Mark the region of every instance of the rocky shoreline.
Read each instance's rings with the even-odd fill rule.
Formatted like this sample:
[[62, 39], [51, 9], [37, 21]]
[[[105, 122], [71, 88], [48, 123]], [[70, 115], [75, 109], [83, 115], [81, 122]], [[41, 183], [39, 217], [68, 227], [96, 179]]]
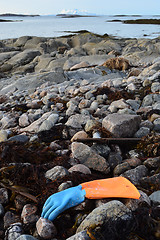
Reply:
[[[10, 240], [63, 239], [74, 240], [100, 239], [118, 240], [116, 239], [137, 240], [142, 239], [151, 240], [160, 239], [160, 119], [160, 38], [152, 39], [118, 39], [107, 35], [101, 36], [85, 31], [78, 34], [56, 38], [47, 38], [26, 36], [15, 39], [0, 40], [0, 187], [0, 239]], [[117, 176], [123, 176], [127, 178], [139, 189], [141, 196], [139, 200], [119, 199], [85, 200], [85, 202], [61, 214], [53, 223], [40, 217], [42, 207], [47, 197], [54, 193], [90, 180], [107, 178]], [[138, 139], [129, 143], [128, 138]], [[114, 140], [105, 142], [105, 138]]]

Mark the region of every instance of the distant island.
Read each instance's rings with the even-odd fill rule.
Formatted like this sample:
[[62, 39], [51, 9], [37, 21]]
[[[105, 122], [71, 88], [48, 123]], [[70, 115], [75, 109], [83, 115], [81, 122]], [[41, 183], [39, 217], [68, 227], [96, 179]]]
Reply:
[[94, 15], [87, 15], [73, 14], [58, 14], [55, 16], [63, 18], [72, 18], [85, 17], [98, 17]]
[[0, 19], [0, 22], [22, 22], [24, 20], [12, 20], [4, 19]]
[[122, 20], [117, 19], [113, 20], [105, 21], [107, 22], [120, 22], [126, 24], [153, 24], [160, 25], [160, 19], [142, 19], [128, 20]]
[[36, 17], [41, 15], [32, 15], [18, 14], [7, 13], [3, 14], [0, 14], [0, 17]]
[[160, 22], [160, 19], [138, 19], [134, 20], [126, 20], [122, 22], [125, 24], [158, 24], [159, 26]]
[[115, 15], [112, 17], [141, 17], [141, 15]]

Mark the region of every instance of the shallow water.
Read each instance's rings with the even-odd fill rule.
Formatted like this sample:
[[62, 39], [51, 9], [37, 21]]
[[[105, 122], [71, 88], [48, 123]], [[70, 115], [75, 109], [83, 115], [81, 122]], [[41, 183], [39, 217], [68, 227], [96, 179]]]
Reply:
[[160, 19], [160, 16], [127, 16], [124, 17], [120, 16], [102, 16], [92, 17], [70, 18], [64, 18], [53, 16], [42, 16], [38, 17], [3, 17], [3, 19], [18, 20], [24, 20], [20, 22], [0, 22], [0, 39], [17, 38], [17, 37], [29, 35], [30, 36], [56, 37], [64, 35], [68, 35], [69, 33], [64, 31], [72, 31], [87, 30], [98, 34], [102, 34], [102, 35], [106, 33], [117, 37], [132, 38], [143, 38], [141, 37], [150, 38], [155, 38], [160, 36], [160, 25], [146, 24], [124, 24], [120, 22], [106, 22], [112, 20], [125, 20], [130, 19], [149, 18], [153, 18]]

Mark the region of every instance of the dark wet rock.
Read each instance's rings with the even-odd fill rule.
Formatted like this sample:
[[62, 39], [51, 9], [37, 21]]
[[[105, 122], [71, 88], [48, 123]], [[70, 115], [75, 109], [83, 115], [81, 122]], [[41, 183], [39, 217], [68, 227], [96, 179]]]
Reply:
[[140, 159], [136, 158], [132, 158], [124, 160], [124, 162], [126, 162], [131, 166], [129, 167], [134, 168], [142, 164], [142, 161]]
[[108, 162], [109, 164], [111, 169], [114, 169], [117, 165], [121, 164], [122, 160], [122, 157], [120, 153], [116, 152], [110, 152], [109, 156], [108, 157]]
[[5, 204], [8, 203], [9, 199], [8, 192], [8, 190], [4, 188], [0, 188], [0, 202], [1, 204]]
[[149, 134], [150, 133], [150, 129], [146, 127], [141, 127], [134, 135], [134, 137], [139, 138], [141, 138]]
[[115, 113], [114, 114], [110, 114], [106, 117], [104, 118], [102, 122], [102, 126], [107, 130], [111, 132], [114, 136], [119, 137], [129, 137], [133, 136], [134, 133], [138, 130], [140, 123], [140, 117], [136, 115], [123, 114], [119, 114]]
[[22, 224], [20, 223], [16, 223], [14, 224], [13, 224], [6, 230], [5, 235], [5, 239], [8, 240], [15, 240], [19, 237], [21, 237], [19, 236], [23, 233]]
[[25, 135], [18, 135], [11, 137], [8, 139], [8, 141], [12, 141], [16, 142], [25, 143], [29, 141], [29, 137]]
[[29, 204], [28, 204], [24, 206], [22, 211], [21, 216], [22, 219], [24, 224], [30, 224], [35, 223], [38, 219], [39, 218], [36, 214], [37, 210], [37, 207], [33, 205]]
[[125, 204], [129, 209], [133, 211], [137, 210], [139, 206], [146, 206], [151, 207], [151, 201], [147, 194], [140, 190], [139, 189], [140, 197], [139, 199], [126, 199]]
[[148, 177], [143, 177], [140, 181], [140, 183], [142, 186], [143, 187], [146, 189], [150, 190], [155, 191], [160, 189], [160, 175], [159, 173], [152, 176]]
[[21, 218], [17, 215], [16, 215], [10, 211], [9, 211], [5, 213], [4, 218], [4, 227], [6, 230], [9, 226], [10, 228], [10, 225], [16, 223], [21, 222], [20, 219]]
[[37, 231], [40, 237], [42, 237], [44, 239], [50, 239], [54, 238], [57, 234], [57, 232], [56, 228], [52, 222], [48, 220], [41, 217], [41, 219], [40, 217], [36, 224]]
[[80, 172], [84, 174], [91, 174], [91, 172], [89, 168], [83, 164], [77, 164], [72, 167], [67, 170], [71, 173], [74, 172]]
[[2, 217], [4, 215], [5, 211], [3, 206], [0, 202], [0, 217]]
[[120, 202], [115, 200], [116, 201], [111, 201], [107, 203], [102, 205], [91, 212], [80, 225], [77, 230], [77, 232], [79, 232], [83, 230], [87, 230], [94, 234], [92, 235], [96, 237], [100, 236], [104, 238], [116, 239], [120, 236], [126, 236], [127, 233], [133, 231], [131, 230], [134, 226], [134, 222], [133, 217], [131, 212], [125, 205]]
[[58, 190], [59, 192], [69, 188], [72, 187], [73, 187], [73, 185], [72, 181], [68, 181], [63, 183], [58, 187]]
[[62, 178], [68, 175], [69, 173], [67, 169], [61, 166], [55, 166], [55, 167], [47, 171], [45, 175], [46, 178], [51, 180], [53, 181], [57, 179], [58, 178]]
[[90, 168], [104, 173], [109, 173], [110, 171], [110, 169], [108, 163], [107, 164], [106, 159], [101, 156], [94, 151], [88, 146], [82, 143], [74, 142], [73, 142], [71, 146], [71, 148], [72, 154], [74, 158], [79, 160], [80, 163], [85, 165]]
[[127, 171], [122, 174], [125, 177], [129, 179], [132, 183], [136, 185], [140, 184], [140, 182], [142, 178], [147, 176], [148, 172], [147, 168], [143, 165], [141, 165], [133, 169]]
[[26, 205], [27, 201], [28, 200], [24, 197], [20, 195], [17, 195], [15, 198], [14, 202], [16, 207], [16, 209], [21, 210], [22, 210], [25, 205]]
[[151, 201], [155, 204], [160, 204], [160, 190], [158, 191], [156, 191], [152, 193], [149, 197]]
[[131, 167], [130, 167], [129, 163], [125, 162], [120, 164], [119, 164], [115, 167], [113, 172], [114, 174], [114, 176], [120, 176], [118, 175], [122, 174], [128, 170], [130, 170]]
[[145, 160], [143, 164], [148, 168], [151, 169], [155, 169], [159, 167], [160, 167], [160, 157], [155, 157], [157, 158], [149, 158], [146, 160]]
[[91, 148], [91, 149], [97, 153], [98, 154], [107, 159], [108, 159], [109, 154], [111, 150], [107, 145], [100, 144], [96, 144], [96, 143], [92, 145]]

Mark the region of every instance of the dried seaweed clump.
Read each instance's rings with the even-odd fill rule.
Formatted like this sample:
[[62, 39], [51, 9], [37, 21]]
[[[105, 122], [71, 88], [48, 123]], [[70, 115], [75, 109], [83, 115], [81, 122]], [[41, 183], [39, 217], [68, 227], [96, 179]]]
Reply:
[[160, 135], [153, 132], [150, 133], [150, 134], [142, 138], [142, 139], [137, 146], [137, 149], [143, 152], [144, 156], [147, 157], [156, 157], [160, 156]]
[[122, 71], [128, 70], [130, 67], [129, 61], [127, 59], [120, 57], [117, 57], [109, 59], [101, 66], [107, 67], [112, 70], [114, 69]]

